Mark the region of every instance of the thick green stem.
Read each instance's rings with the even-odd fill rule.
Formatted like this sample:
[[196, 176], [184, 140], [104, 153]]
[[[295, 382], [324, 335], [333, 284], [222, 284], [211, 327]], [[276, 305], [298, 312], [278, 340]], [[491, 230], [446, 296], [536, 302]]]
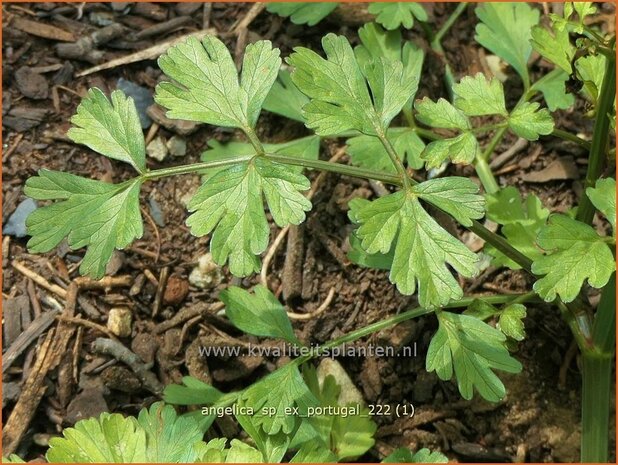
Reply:
[[478, 157], [475, 162], [476, 172], [481, 182], [486, 193], [491, 194], [498, 192], [500, 188], [493, 174], [489, 165], [485, 159], [481, 157]]
[[614, 273], [607, 284], [603, 289], [600, 301], [595, 316], [592, 332], [592, 339], [596, 350], [602, 353], [611, 353], [615, 352], [616, 333], [615, 329], [616, 317], [616, 273]]
[[615, 102], [616, 86], [616, 68], [615, 58], [607, 58], [604, 77], [596, 110], [596, 117], [592, 141], [589, 154], [588, 167], [581, 201], [578, 207], [576, 219], [585, 223], [590, 224], [594, 216], [595, 208], [586, 193], [586, 188], [594, 186], [601, 174], [605, 163], [610, 137], [609, 131], [610, 127], [610, 121], [608, 115], [612, 112], [612, 108]]
[[581, 449], [581, 463], [593, 463], [608, 462], [608, 457], [609, 416], [611, 376], [613, 365], [613, 357], [600, 355], [595, 353], [584, 353], [582, 357], [583, 361], [582, 378], [582, 426]]

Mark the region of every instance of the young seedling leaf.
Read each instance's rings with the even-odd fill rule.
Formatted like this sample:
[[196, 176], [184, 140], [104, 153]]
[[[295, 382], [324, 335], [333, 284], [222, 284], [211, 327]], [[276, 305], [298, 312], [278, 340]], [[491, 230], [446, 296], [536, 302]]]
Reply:
[[414, 453], [406, 448], [398, 448], [384, 459], [381, 463], [448, 463], [448, 458], [440, 452], [434, 451], [433, 452], [426, 448], [423, 448]]
[[[354, 52], [357, 60], [362, 69], [366, 69], [372, 63], [378, 62], [383, 58], [389, 61], [401, 61], [404, 67], [404, 81], [410, 81], [414, 83], [410, 97], [412, 100], [417, 91], [424, 59], [424, 52], [412, 42], [407, 41], [401, 46], [401, 33], [398, 29], [391, 31], [385, 30], [376, 23], [368, 23], [359, 29], [359, 37], [362, 43], [354, 48]], [[406, 107], [409, 106], [406, 102]]]
[[[320, 142], [319, 136], [313, 135], [287, 142], [275, 144], [262, 144], [265, 152], [271, 154], [276, 154], [309, 160], [317, 160], [319, 156]], [[227, 143], [221, 143], [213, 139], [208, 142], [208, 150], [204, 151], [201, 156], [201, 160], [205, 162], [218, 161], [245, 156], [253, 156], [257, 155], [255, 147], [249, 143], [232, 141]], [[225, 168], [210, 168], [207, 172], [207, 176], [211, 176]], [[290, 165], [289, 169], [299, 173], [302, 172], [303, 168]]]
[[[286, 61], [295, 68], [291, 76], [297, 87], [311, 99], [310, 103], [304, 106], [303, 110], [306, 120], [306, 125], [318, 134], [323, 136], [340, 134], [352, 130], [371, 135], [385, 132], [392, 119], [399, 113], [414, 91], [415, 83], [405, 79], [403, 64], [397, 61], [389, 61], [384, 58], [369, 64], [362, 70], [346, 37], [327, 34], [322, 40], [322, 45], [326, 53], [327, 60], [307, 48], [297, 47], [294, 52]], [[369, 92], [368, 85], [371, 89], [371, 97]]]
[[470, 122], [463, 112], [455, 107], [448, 101], [442, 98], [435, 102], [426, 97], [415, 102], [415, 108], [418, 113], [416, 118], [421, 122], [432, 127], [448, 129], [458, 129], [463, 131], [471, 129]]
[[539, 109], [539, 104], [535, 102], [534, 103], [524, 102], [514, 109], [511, 113], [508, 120], [509, 128], [517, 135], [528, 140], [533, 141], [538, 140], [539, 136], [551, 134], [554, 128], [554, 123], [552, 117], [547, 109]]
[[274, 295], [265, 287], [259, 285], [255, 287], [253, 295], [241, 288], [232, 286], [222, 291], [219, 298], [226, 306], [226, 315], [235, 326], [246, 333], [258, 336], [280, 338], [294, 345], [300, 345], [299, 341], [295, 335], [285, 309]]
[[311, 202], [300, 193], [310, 188], [309, 179], [284, 165], [279, 164], [262, 157], [255, 157], [251, 161], [238, 164], [218, 172], [208, 179], [198, 190], [190, 202], [188, 208], [193, 213], [186, 221], [195, 236], [201, 236], [212, 233], [210, 246], [214, 261], [221, 266], [229, 259], [230, 272], [237, 276], [244, 276], [260, 270], [259, 260], [256, 256], [264, 251], [268, 245], [269, 229], [264, 211], [263, 198], [265, 198], [275, 223], [281, 227], [291, 224], [300, 224], [305, 218], [305, 212], [311, 210]]
[[505, 105], [504, 91], [501, 82], [495, 78], [488, 80], [482, 73], [478, 73], [474, 77], [468, 76], [462, 78], [460, 82], [453, 85], [453, 92], [455, 96], [454, 105], [468, 116], [501, 115], [504, 116], [508, 115]]
[[476, 318], [480, 320], [485, 321], [499, 314], [499, 310], [494, 306], [480, 299], [476, 299], [464, 310], [463, 314], [472, 317]]
[[76, 143], [83, 144], [104, 156], [131, 164], [140, 174], [146, 171], [144, 138], [137, 111], [132, 98], [125, 96], [122, 91], [114, 91], [111, 95], [111, 102], [99, 88], [91, 88], [88, 92], [88, 96], [83, 99], [71, 121], [75, 126], [69, 130], [67, 134], [70, 139]]
[[309, 98], [298, 89], [292, 80], [290, 72], [282, 69], [279, 72], [277, 80], [274, 83], [263, 104], [263, 109], [276, 114], [304, 123], [304, 118], [302, 112], [303, 106], [309, 103]]
[[526, 317], [526, 309], [524, 305], [520, 304], [513, 304], [506, 306], [502, 311], [501, 309], [498, 325], [498, 329], [504, 333], [507, 336], [518, 341], [522, 341], [525, 337], [525, 327], [522, 320]]
[[217, 438], [206, 443], [202, 441], [195, 445], [197, 455], [199, 458], [198, 462], [203, 463], [264, 463], [262, 453], [253, 447], [243, 442], [233, 438], [228, 449], [225, 448], [226, 438]]
[[62, 438], [50, 438], [49, 449], [46, 454], [46, 460], [51, 463], [145, 463], [148, 459], [146, 434], [135, 418], [123, 416], [119, 414], [102, 413], [99, 418], [91, 418], [77, 422], [74, 427], [64, 429]]
[[541, 231], [537, 239], [538, 245], [549, 253], [533, 262], [532, 272], [538, 275], [546, 275], [536, 281], [533, 288], [545, 301], [551, 302], [558, 296], [565, 302], [571, 302], [577, 297], [583, 284], [587, 280], [589, 285], [596, 288], [602, 288], [608, 281], [611, 275], [616, 270], [614, 257], [608, 243], [591, 227], [562, 214], [557, 214], [549, 217], [548, 223]]
[[397, 29], [401, 26], [407, 29], [412, 29], [414, 22], [414, 18], [422, 22], [428, 21], [428, 16], [422, 5], [418, 3], [408, 2], [377, 2], [369, 4], [368, 11], [370, 13], [376, 15], [376, 21], [389, 30]]
[[173, 384], [166, 386], [163, 395], [164, 401], [169, 404], [180, 405], [211, 405], [218, 401], [224, 394], [212, 386], [190, 376], [185, 376], [182, 380], [183, 385]]
[[267, 4], [267, 11], [283, 17], [289, 17], [292, 23], [301, 25], [306, 24], [309, 26], [314, 26], [336, 9], [339, 4], [338, 2], [278, 2]]
[[414, 293], [418, 286], [420, 304], [424, 307], [443, 305], [452, 299], [461, 297], [462, 291], [446, 265], [450, 265], [458, 272], [465, 276], [472, 276], [475, 272], [476, 255], [470, 251], [460, 242], [445, 231], [421, 206], [419, 199], [425, 199], [430, 202], [444, 199], [448, 208], [461, 219], [467, 222], [472, 218], [480, 218], [484, 214], [483, 209], [476, 209], [476, 202], [472, 205], [456, 205], [442, 189], [450, 190], [461, 184], [458, 179], [441, 178], [439, 187], [434, 184], [437, 180], [426, 181], [413, 187], [409, 192], [400, 191], [378, 199], [367, 204], [355, 212], [355, 218], [360, 225], [355, 235], [361, 240], [362, 247], [368, 254], [387, 253], [394, 247], [394, 256], [390, 275], [390, 279], [402, 293], [408, 295]]
[[337, 457], [324, 445], [323, 441], [316, 439], [318, 440], [308, 441], [303, 444], [298, 451], [290, 461], [290, 463], [333, 463], [337, 462]]
[[421, 154], [421, 159], [425, 160], [427, 169], [437, 168], [442, 165], [445, 160], [449, 159], [454, 163], [468, 164], [472, 163], [477, 155], [481, 151], [476, 137], [470, 131], [466, 131], [455, 137], [442, 139], [434, 141], [427, 145]]
[[503, 384], [492, 370], [499, 370], [511, 373], [518, 373], [522, 368], [520, 363], [511, 357], [504, 344], [506, 339], [503, 333], [480, 320], [470, 316], [442, 311], [438, 313], [439, 328], [429, 344], [426, 360], [426, 370], [435, 371], [441, 380], [451, 380], [454, 371], [457, 381], [459, 390], [463, 398], [469, 401], [472, 397], [474, 388], [485, 399], [492, 402], [496, 402], [502, 399], [506, 392]]
[[353, 407], [359, 409], [357, 414], [347, 416], [326, 414], [313, 416], [308, 419], [308, 423], [314, 428], [324, 448], [328, 448], [332, 451], [339, 462], [350, 462], [365, 454], [375, 443], [374, 437], [377, 426], [369, 415], [369, 411], [364, 405], [351, 403], [345, 404], [341, 403], [341, 387], [333, 375], [326, 376], [320, 384], [318, 380], [316, 370], [312, 367], [307, 367], [303, 371], [306, 383], [311, 392], [315, 396], [321, 407]]
[[583, 34], [585, 29], [585, 25], [584, 21], [586, 17], [595, 13], [598, 9], [593, 4], [593, 2], [566, 2], [564, 6], [564, 14], [562, 19], [556, 15], [550, 15], [555, 24], [561, 27], [566, 28], [569, 20], [574, 21], [573, 14], [575, 11], [578, 15], [576, 26], [572, 29], [578, 34]]
[[[250, 420], [256, 427], [261, 429], [268, 435], [276, 435], [280, 432], [287, 435], [293, 432], [297, 426], [298, 415], [284, 415], [285, 409], [297, 406], [302, 410], [308, 405], [317, 405], [317, 401], [309, 390], [302, 377], [296, 364], [292, 362], [277, 370], [249, 387], [242, 395], [243, 400], [257, 412]], [[280, 414], [274, 415], [264, 415], [260, 412], [265, 408]]]
[[569, 75], [573, 72], [571, 63], [575, 55], [576, 49], [571, 43], [569, 37], [569, 33], [567, 29], [558, 29], [554, 27], [551, 32], [543, 26], [536, 26], [532, 28], [531, 35], [532, 38], [531, 43], [535, 50], [546, 59], [558, 66]]
[[532, 49], [530, 42], [532, 27], [538, 24], [540, 16], [539, 11], [524, 3], [497, 3], [489, 2], [480, 4], [474, 11], [481, 22], [476, 26], [475, 41], [501, 58], [513, 67], [525, 83], [529, 83], [528, 64]]
[[258, 41], [246, 47], [240, 80], [233, 60], [226, 46], [218, 39], [212, 36], [207, 36], [201, 42], [192, 36], [185, 42], [172, 47], [159, 58], [159, 66], [168, 77], [172, 78], [175, 82], [163, 82], [156, 87], [155, 101], [167, 109], [167, 117], [201, 122], [213, 125], [238, 128], [246, 130], [255, 126], [264, 101], [277, 77], [281, 62], [278, 49], [273, 49], [270, 41]]
[[[518, 189], [511, 185], [493, 194], [486, 195], [487, 207], [487, 218], [501, 225], [501, 232], [511, 245], [530, 259], [535, 260], [541, 258], [543, 254], [536, 244], [538, 234], [545, 224], [550, 212], [542, 204], [539, 198], [531, 193], [524, 202]], [[486, 245], [485, 250], [494, 257], [493, 264], [497, 266], [507, 266], [512, 269], [520, 269], [521, 266], [507, 257], [490, 245]]]
[[531, 88], [531, 91], [538, 91], [542, 93], [549, 109], [552, 112], [558, 109], [567, 109], [573, 106], [575, 100], [574, 95], [566, 91], [566, 83], [569, 79], [569, 75], [565, 71], [560, 68], [556, 68], [534, 83]]
[[183, 416], [178, 416], [172, 406], [166, 405], [161, 402], [156, 402], [148, 409], [140, 410], [137, 421], [146, 433], [147, 449], [145, 462], [154, 463], [186, 463], [195, 462], [198, 457], [194, 445], [202, 440], [203, 434], [194, 418]]
[[583, 83], [582, 93], [586, 99], [596, 105], [601, 87], [603, 82], [606, 66], [606, 58], [602, 55], [592, 55], [579, 58], [575, 62], [575, 67], [579, 78]]
[[[375, 137], [364, 135], [360, 135], [347, 140], [348, 149], [348, 153], [353, 164], [363, 167], [380, 171], [396, 173], [396, 170], [388, 156], [387, 152], [380, 140]], [[412, 128], [389, 128], [387, 134], [387, 138], [391, 143], [395, 149], [396, 153], [401, 156], [408, 166], [414, 169], [419, 169], [423, 167], [424, 163], [420, 156], [425, 147], [424, 143]]]
[[28, 216], [26, 222], [28, 233], [31, 237], [28, 243], [29, 250], [36, 253], [48, 252], [56, 246], [66, 237], [71, 248], [88, 247], [79, 271], [96, 279], [102, 277], [115, 249], [123, 249], [143, 235], [143, 225], [139, 205], [139, 196], [141, 181], [137, 179], [117, 185], [84, 178], [67, 173], [45, 170], [40, 170], [37, 176], [28, 179], [24, 191], [30, 197], [37, 200], [58, 200], [53, 204], [38, 208]]
[[614, 235], [616, 235], [616, 181], [612, 178], [605, 178], [597, 181], [597, 182], [594, 188], [591, 187], [586, 189], [586, 193], [593, 204], [608, 220], [611, 224]]

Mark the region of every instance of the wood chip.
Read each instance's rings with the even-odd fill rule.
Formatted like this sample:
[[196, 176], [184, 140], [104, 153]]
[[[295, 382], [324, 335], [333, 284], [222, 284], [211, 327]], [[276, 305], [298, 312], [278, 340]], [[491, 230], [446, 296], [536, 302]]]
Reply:
[[195, 37], [199, 40], [208, 35], [216, 35], [216, 29], [208, 29], [190, 33], [161, 43], [140, 51], [128, 55], [123, 57], [111, 60], [107, 62], [87, 69], [77, 74], [76, 77], [82, 77], [100, 71], [117, 67], [118, 66], [146, 60], [156, 59], [167, 51], [167, 49], [181, 42], [185, 41], [190, 37]]
[[563, 157], [553, 161], [546, 167], [539, 171], [528, 173], [522, 176], [523, 181], [535, 183], [542, 183], [557, 180], [570, 180], [579, 178], [579, 174], [577, 166], [574, 161], [573, 157]]
[[17, 29], [32, 35], [35, 36], [58, 41], [69, 42], [75, 41], [76, 39], [72, 33], [56, 27], [37, 21], [33, 21], [16, 16], [15, 16], [11, 22], [11, 26]]

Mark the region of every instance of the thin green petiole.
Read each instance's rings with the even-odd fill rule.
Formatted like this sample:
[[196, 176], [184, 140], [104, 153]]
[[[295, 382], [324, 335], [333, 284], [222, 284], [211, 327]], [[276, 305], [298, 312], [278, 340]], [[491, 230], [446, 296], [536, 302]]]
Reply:
[[400, 176], [402, 181], [403, 187], [406, 190], [408, 190], [410, 186], [410, 180], [402, 161], [399, 157], [393, 146], [384, 133], [380, 132], [378, 136], [388, 155]]

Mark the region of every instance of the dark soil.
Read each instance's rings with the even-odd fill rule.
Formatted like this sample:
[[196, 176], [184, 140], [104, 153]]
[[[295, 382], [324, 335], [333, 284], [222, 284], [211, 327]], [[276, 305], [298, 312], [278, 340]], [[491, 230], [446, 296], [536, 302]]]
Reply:
[[[253, 6], [245, 3], [201, 5], [164, 3], [121, 6], [98, 3], [3, 3], [3, 129], [2, 212], [3, 226], [24, 198], [23, 183], [42, 167], [117, 182], [133, 175], [125, 164], [113, 162], [69, 141], [65, 134], [80, 99], [91, 86], [113, 91], [120, 77], [151, 90], [163, 76], [151, 59], [76, 78], [74, 74], [90, 67], [87, 54], [72, 59], [59, 57], [56, 45], [65, 42], [38, 37], [15, 23], [18, 19], [42, 22], [81, 38], [100, 28], [93, 21], [117, 22], [130, 30], [100, 47], [103, 62], [204, 27], [214, 28], [233, 51], [239, 41], [271, 39], [286, 57], [297, 44], [318, 49], [320, 38], [329, 31], [344, 34], [357, 44], [357, 29], [366, 16], [363, 4], [346, 5], [315, 27], [298, 26], [262, 11], [240, 37], [229, 31]], [[376, 462], [397, 447], [440, 449], [453, 461], [528, 461], [532, 462], [577, 461], [579, 456], [581, 379], [570, 331], [552, 306], [529, 306], [525, 322], [528, 338], [516, 348], [516, 357], [525, 365], [521, 375], [502, 376], [509, 396], [500, 404], [462, 400], [453, 382], [443, 382], [425, 371], [425, 351], [437, 324], [431, 315], [371, 336], [373, 341], [398, 347], [416, 342], [419, 356], [410, 358], [340, 358], [341, 363], [370, 404], [414, 403], [417, 415], [402, 419], [378, 417], [377, 444], [364, 459]], [[194, 238], [184, 224], [187, 214], [183, 201], [200, 185], [198, 175], [168, 178], [143, 187], [143, 212], [165, 226], [147, 220], [143, 238], [115, 256], [110, 274], [129, 277], [128, 286], [80, 291], [76, 314], [105, 328], [111, 308], [125, 307], [132, 311], [134, 323], [131, 335], [120, 340], [148, 363], [161, 384], [177, 383], [187, 373], [226, 391], [243, 387], [277, 367], [279, 360], [204, 360], [197, 355], [195, 340], [251, 340], [210, 311], [162, 331], [160, 325], [176, 315], [218, 302], [218, 292], [233, 283], [247, 288], [259, 281], [259, 277], [239, 281], [222, 268], [222, 281], [211, 290], [189, 286], [188, 276], [208, 249], [208, 237]], [[325, 312], [310, 320], [293, 322], [298, 335], [307, 343], [321, 343], [416, 305], [415, 299], [399, 295], [383, 273], [350, 265], [345, 257], [350, 229], [346, 202], [355, 196], [374, 197], [370, 184], [329, 173], [322, 180], [313, 201], [315, 207], [304, 226], [294, 232], [295, 241], [280, 246], [268, 270], [268, 287], [283, 299], [284, 290], [297, 287], [288, 304], [297, 314], [316, 310], [333, 287], [335, 296]], [[157, 399], [124, 364], [93, 352], [91, 344], [102, 332], [82, 325], [68, 341], [67, 353], [44, 379], [45, 392], [15, 452], [29, 460], [43, 455], [48, 440], [78, 420], [105, 411], [134, 414]], [[83, 251], [69, 251], [64, 247], [45, 255], [30, 255], [26, 248], [27, 239], [4, 236], [3, 245], [4, 352], [37, 316], [64, 306], [57, 295], [33, 283], [11, 265], [15, 260], [65, 290], [76, 277]], [[571, 144], [544, 137], [539, 142], [531, 143], [499, 169], [499, 182], [539, 196], [551, 211], [565, 211], [577, 203], [586, 167], [586, 154]], [[445, 53], [457, 77], [487, 70], [486, 52], [473, 41], [476, 18], [471, 5], [444, 39]], [[9, 418], [35, 362], [38, 348], [47, 335], [45, 329], [3, 374], [3, 419]], [[523, 272], [491, 270], [477, 278], [461, 281], [465, 292], [483, 294], [520, 292], [530, 288], [533, 280]], [[428, 50], [418, 96], [445, 97], [442, 60], [430, 50], [420, 28], [404, 33]], [[208, 140], [228, 141], [241, 135], [203, 125], [187, 138], [187, 156], [158, 162], [148, 157], [150, 168], [197, 162]], [[267, 141], [283, 141], [309, 133], [302, 125], [264, 112], [259, 124], [260, 136]], [[590, 136], [592, 123], [581, 116], [585, 105], [579, 101], [574, 110], [557, 114], [557, 127]], [[133, 34], [181, 15], [190, 18], [173, 30], [130, 42]], [[429, 2], [430, 21], [440, 26], [456, 5]], [[554, 162], [570, 165], [566, 179], [550, 171], [541, 182], [530, 182], [529, 174], [540, 172]], [[295, 284], [284, 270], [286, 249], [300, 255]], [[520, 96], [520, 84], [512, 71], [507, 69], [506, 94], [514, 101]], [[322, 159], [329, 159], [344, 145], [344, 140], [322, 143]], [[238, 435], [239, 428], [226, 418], [214, 425], [223, 435]], [[613, 27], [614, 5], [601, 5], [608, 27]], [[453, 166], [448, 172], [474, 177], [472, 168]], [[508, 135], [495, 152], [502, 153], [516, 141]], [[532, 73], [544, 73], [548, 65], [536, 59]], [[161, 126], [156, 134], [167, 140], [176, 133]], [[479, 243], [468, 233], [458, 232], [471, 247]], [[162, 288], [167, 274], [167, 292]], [[272, 226], [273, 239], [279, 230]]]

